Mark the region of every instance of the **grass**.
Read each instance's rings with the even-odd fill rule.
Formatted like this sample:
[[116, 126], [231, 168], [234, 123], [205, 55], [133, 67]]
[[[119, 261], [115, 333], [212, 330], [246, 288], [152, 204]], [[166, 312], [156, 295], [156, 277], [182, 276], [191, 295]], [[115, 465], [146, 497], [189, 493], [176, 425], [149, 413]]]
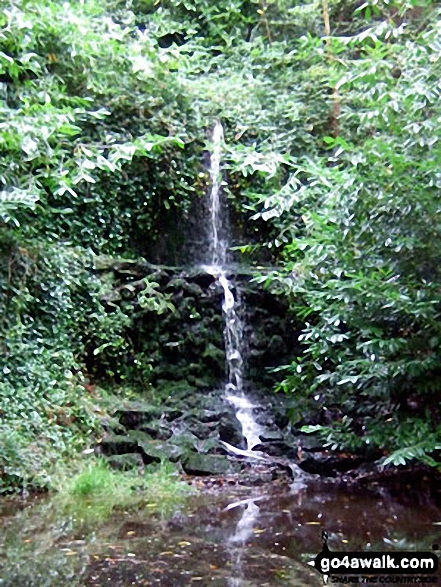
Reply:
[[169, 462], [163, 462], [159, 466], [148, 468], [144, 478], [144, 487], [145, 495], [150, 499], [149, 508], [153, 507], [152, 501], [157, 503], [158, 507], [163, 511], [168, 509], [173, 504], [179, 504], [195, 490], [181, 480], [173, 464]]
[[151, 514], [156, 512], [165, 516], [171, 513], [184, 503], [187, 497], [192, 493], [192, 489], [180, 479], [175, 467], [169, 463], [163, 463], [159, 465], [147, 467], [144, 475], [134, 471], [121, 472], [111, 469], [104, 459], [93, 458], [86, 466], [74, 473], [67, 470], [59, 476], [57, 502], [72, 518], [83, 523], [104, 521], [114, 513], [120, 511], [147, 509]]
[[73, 495], [84, 496], [99, 496], [119, 494], [124, 495], [128, 494], [132, 492], [131, 481], [131, 476], [110, 469], [104, 460], [99, 459], [85, 470], [77, 474], [72, 480], [68, 490]]

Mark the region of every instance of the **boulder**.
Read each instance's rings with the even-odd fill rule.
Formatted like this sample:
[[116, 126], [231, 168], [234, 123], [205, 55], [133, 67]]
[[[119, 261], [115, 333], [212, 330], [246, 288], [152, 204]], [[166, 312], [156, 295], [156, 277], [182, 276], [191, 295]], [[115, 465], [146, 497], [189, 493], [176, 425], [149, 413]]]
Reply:
[[169, 460], [176, 463], [180, 458], [186, 452], [184, 448], [172, 443], [168, 441], [159, 441], [151, 439], [153, 440], [141, 441], [138, 444], [145, 460], [152, 462], [159, 462], [163, 460]]
[[225, 475], [231, 473], [238, 472], [238, 467], [233, 465], [233, 464], [229, 459], [224, 456], [218, 455], [203, 455], [195, 453], [189, 456], [183, 463], [183, 467], [186, 473], [196, 475]]
[[123, 435], [107, 434], [102, 440], [98, 448], [105, 456], [120, 455], [134, 452], [138, 452], [138, 448], [137, 441], [130, 437], [131, 436]]
[[129, 454], [113, 455], [106, 458], [112, 468], [123, 470], [128, 470], [143, 467], [144, 463], [141, 454], [137, 453], [127, 453]]

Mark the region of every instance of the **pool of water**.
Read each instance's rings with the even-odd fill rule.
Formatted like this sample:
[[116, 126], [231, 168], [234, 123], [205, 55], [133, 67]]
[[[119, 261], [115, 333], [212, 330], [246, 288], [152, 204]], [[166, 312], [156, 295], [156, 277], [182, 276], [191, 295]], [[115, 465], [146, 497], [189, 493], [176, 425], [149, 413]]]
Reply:
[[328, 533], [330, 550], [431, 550], [435, 543], [441, 544], [441, 509], [425, 495], [412, 492], [412, 488], [403, 488], [402, 495], [393, 497], [385, 491], [355, 493], [329, 484], [315, 483], [249, 488], [225, 487], [215, 492], [206, 491], [194, 496], [171, 512], [157, 512], [157, 504], [150, 504], [141, 511], [116, 511], [105, 519], [65, 511], [56, 501], [47, 498], [7, 499], [0, 500], [0, 583], [1, 587], [126, 586], [133, 585], [171, 587], [199, 586], [238, 587], [323, 586], [322, 577], [307, 564], [322, 548], [322, 530]]

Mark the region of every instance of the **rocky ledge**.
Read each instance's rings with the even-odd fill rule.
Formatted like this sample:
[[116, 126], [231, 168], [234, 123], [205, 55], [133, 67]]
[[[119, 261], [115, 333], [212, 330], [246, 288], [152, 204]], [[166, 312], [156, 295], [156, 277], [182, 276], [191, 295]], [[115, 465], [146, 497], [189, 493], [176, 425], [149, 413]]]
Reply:
[[224, 443], [240, 448], [244, 448], [240, 425], [235, 416], [233, 408], [225, 401], [221, 390], [195, 394], [182, 390], [155, 404], [143, 400], [115, 402], [112, 418], [103, 423], [106, 432], [96, 448], [96, 452], [106, 457], [113, 468], [125, 469], [137, 468], [141, 470], [149, 464], [169, 461], [176, 464], [183, 474], [202, 478], [200, 482], [213, 485], [236, 484], [251, 486], [282, 480], [298, 482], [306, 477], [326, 480], [348, 486], [374, 489], [384, 486], [402, 488], [409, 485], [409, 491], [419, 480], [418, 486], [427, 485], [432, 493], [437, 492], [439, 487], [439, 473], [427, 467], [382, 467], [377, 455], [364, 456], [324, 450], [309, 436], [296, 433], [283, 415], [284, 407], [282, 398], [271, 402], [271, 410], [261, 402], [255, 413], [256, 419], [262, 428], [261, 444], [255, 447], [256, 460], [229, 453]]

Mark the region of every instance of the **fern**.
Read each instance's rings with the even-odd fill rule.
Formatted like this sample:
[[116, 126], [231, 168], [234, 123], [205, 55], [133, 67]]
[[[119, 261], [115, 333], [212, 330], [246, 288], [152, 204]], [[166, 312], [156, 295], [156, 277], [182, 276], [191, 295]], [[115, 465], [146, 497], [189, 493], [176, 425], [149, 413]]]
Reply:
[[430, 454], [437, 450], [441, 450], [441, 443], [429, 440], [414, 445], [405, 447], [395, 451], [386, 458], [382, 464], [385, 466], [389, 464], [398, 465], [406, 465], [406, 463], [415, 459], [435, 467], [441, 467], [441, 463], [432, 458]]

